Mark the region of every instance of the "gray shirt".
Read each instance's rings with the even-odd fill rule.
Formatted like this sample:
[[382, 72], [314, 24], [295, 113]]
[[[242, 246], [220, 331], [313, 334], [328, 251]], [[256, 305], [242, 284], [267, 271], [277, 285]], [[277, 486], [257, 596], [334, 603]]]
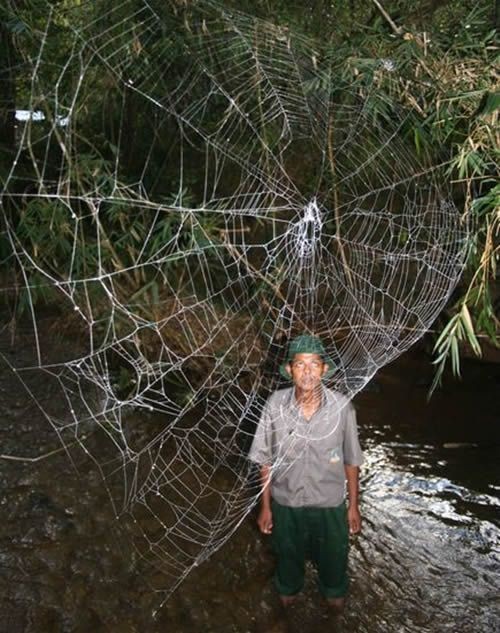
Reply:
[[273, 392], [265, 405], [249, 454], [249, 459], [259, 465], [268, 465], [272, 467], [271, 484], [271, 496], [280, 504], [293, 507], [334, 507], [340, 505], [345, 497], [345, 464], [360, 466], [364, 460], [358, 439], [355, 410], [350, 400], [338, 392], [322, 387], [322, 398], [321, 405], [309, 421], [303, 415], [295, 397], [295, 387]]

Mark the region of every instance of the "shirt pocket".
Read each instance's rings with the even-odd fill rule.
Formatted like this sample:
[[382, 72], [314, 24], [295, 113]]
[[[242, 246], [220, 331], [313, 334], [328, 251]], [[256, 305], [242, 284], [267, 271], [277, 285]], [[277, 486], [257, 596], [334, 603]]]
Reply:
[[343, 458], [343, 449], [341, 444], [329, 447], [326, 451], [326, 455], [325, 457], [328, 469], [334, 469], [343, 466], [344, 461]]

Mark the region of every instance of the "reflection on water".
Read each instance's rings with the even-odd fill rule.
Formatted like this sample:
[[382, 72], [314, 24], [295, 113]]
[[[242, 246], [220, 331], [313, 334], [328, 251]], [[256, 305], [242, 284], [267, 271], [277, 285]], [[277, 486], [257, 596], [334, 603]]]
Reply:
[[[249, 516], [233, 539], [190, 575], [154, 621], [151, 615], [161, 599], [150, 587], [162, 583], [151, 570], [144, 567], [130, 541], [133, 525], [115, 529], [113, 514], [98, 476], [85, 464], [76, 472], [65, 454], [35, 463], [0, 460], [2, 522], [0, 526], [0, 632], [74, 633], [247, 632], [299, 630], [303, 633], [341, 631], [345, 633], [490, 632], [500, 630], [499, 594], [499, 447], [492, 444], [499, 411], [496, 383], [489, 370], [474, 368], [468, 382], [451, 386], [425, 407], [426, 388], [418, 385], [428, 365], [412, 356], [381, 373], [375, 386], [357, 399], [362, 439], [367, 459], [362, 478], [363, 533], [351, 542], [351, 594], [344, 619], [337, 623], [328, 618], [315, 588], [312, 570], [303, 596], [285, 623], [270, 582], [273, 564], [268, 541], [257, 532], [254, 516]], [[3, 413], [0, 422], [3, 453], [36, 455], [57, 445], [49, 427], [6, 370], [0, 374]], [[40, 397], [48, 397], [46, 385], [38, 385]], [[476, 416], [481, 401], [481, 418]]]
[[356, 571], [353, 605], [357, 597], [368, 596], [374, 592], [377, 596], [376, 607], [361, 614], [349, 613], [350, 630], [358, 631], [402, 631], [495, 631], [500, 613], [498, 609], [499, 584], [498, 572], [500, 530], [493, 522], [499, 501], [497, 497], [456, 484], [444, 475], [449, 460], [462, 459], [463, 467], [480, 468], [483, 460], [495, 458], [483, 452], [466, 452], [449, 457], [441, 447], [380, 441], [379, 434], [367, 429], [368, 463], [363, 483], [365, 491], [363, 499], [365, 522], [364, 536], [353, 547], [353, 565]]

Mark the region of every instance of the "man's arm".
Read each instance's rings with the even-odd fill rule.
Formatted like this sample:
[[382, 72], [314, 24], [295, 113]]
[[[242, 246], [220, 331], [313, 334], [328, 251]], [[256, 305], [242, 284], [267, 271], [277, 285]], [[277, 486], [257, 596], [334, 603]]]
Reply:
[[260, 531], [264, 534], [270, 534], [272, 530], [271, 490], [270, 486], [271, 472], [271, 468], [267, 465], [263, 465], [260, 470], [260, 475], [262, 490], [260, 509], [257, 521]]
[[348, 503], [348, 516], [349, 530], [351, 534], [358, 534], [361, 530], [361, 519], [358, 502], [359, 494], [359, 466], [353, 466], [345, 463], [345, 472], [347, 481]]

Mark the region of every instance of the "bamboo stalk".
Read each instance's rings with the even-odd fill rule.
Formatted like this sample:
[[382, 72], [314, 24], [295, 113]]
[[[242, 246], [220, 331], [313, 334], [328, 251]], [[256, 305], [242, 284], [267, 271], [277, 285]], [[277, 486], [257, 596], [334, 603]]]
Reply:
[[335, 232], [335, 238], [337, 242], [344, 270], [348, 279], [350, 286], [353, 287], [353, 281], [351, 272], [344, 249], [340, 232], [339, 198], [337, 183], [337, 176], [333, 133], [334, 135], [334, 126], [333, 115], [330, 115], [328, 134], [328, 156], [333, 182], [333, 201], [335, 221], [336, 225]]
[[395, 34], [399, 35], [403, 32], [402, 28], [397, 26], [388, 13], [379, 1], [380, 0], [371, 0], [376, 6], [387, 22], [388, 22]]

